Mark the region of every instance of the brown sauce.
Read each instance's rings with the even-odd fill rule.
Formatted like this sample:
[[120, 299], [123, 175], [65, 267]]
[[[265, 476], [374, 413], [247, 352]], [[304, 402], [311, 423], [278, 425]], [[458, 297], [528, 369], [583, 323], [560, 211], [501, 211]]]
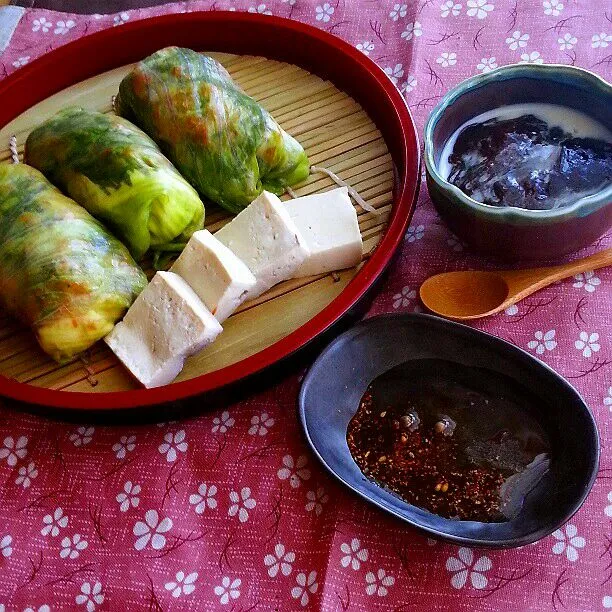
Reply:
[[532, 395], [510, 378], [489, 370], [468, 367], [442, 360], [432, 359], [406, 362], [381, 375], [370, 384], [348, 426], [347, 441], [352, 456], [366, 477], [382, 485], [408, 502], [446, 518], [487, 522], [501, 522], [514, 517], [520, 511], [525, 497], [537, 484], [549, 467], [550, 441], [542, 427], [533, 416], [541, 399]]

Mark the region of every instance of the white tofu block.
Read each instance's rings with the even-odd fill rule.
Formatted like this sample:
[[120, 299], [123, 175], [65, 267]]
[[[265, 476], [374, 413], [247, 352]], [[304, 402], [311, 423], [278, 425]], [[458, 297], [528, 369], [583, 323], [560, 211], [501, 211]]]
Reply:
[[171, 383], [181, 371], [186, 357], [199, 351], [214, 340], [222, 332], [222, 327], [186, 282], [177, 274], [170, 272], [159, 272], [137, 298], [124, 317], [105, 338], [106, 343], [129, 370], [145, 387], [155, 387]]
[[294, 277], [309, 276], [352, 267], [362, 262], [363, 245], [356, 212], [345, 186], [323, 193], [310, 195], [283, 202], [305, 241], [310, 254], [296, 271]]
[[172, 267], [170, 271], [178, 274], [187, 282], [214, 316], [221, 323], [226, 319], [239, 307], [256, 283], [256, 279], [247, 266], [228, 248], [207, 230], [199, 230], [192, 235], [185, 248]]
[[275, 194], [264, 191], [246, 208], [242, 211], [229, 223], [215, 234], [215, 237], [228, 247], [240, 259], [244, 262], [256, 278], [256, 284], [249, 291], [247, 299], [257, 297], [277, 283], [293, 277], [295, 273], [308, 256], [309, 252], [304, 240], [284, 205]]

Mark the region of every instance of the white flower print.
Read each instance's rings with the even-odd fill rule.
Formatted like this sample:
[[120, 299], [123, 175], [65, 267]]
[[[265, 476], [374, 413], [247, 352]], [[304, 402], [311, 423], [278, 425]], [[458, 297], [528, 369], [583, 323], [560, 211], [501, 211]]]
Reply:
[[198, 577], [198, 572], [193, 572], [187, 575], [186, 576], [184, 571], [178, 571], [175, 576], [175, 580], [168, 582], [164, 585], [165, 589], [172, 592], [172, 597], [177, 598], [183, 594], [188, 595], [192, 593], [195, 589], [195, 584], [194, 584]]
[[587, 292], [591, 293], [595, 291], [597, 286], [601, 285], [601, 280], [595, 275], [594, 271], [587, 271], [584, 273], [580, 273], [574, 276], [576, 282], [572, 284], [574, 288], [584, 288]]
[[558, 16], [562, 11], [565, 5], [559, 0], [543, 0], [544, 14], [547, 15]]
[[272, 15], [272, 14], [271, 10], [267, 9], [266, 5], [264, 4], [260, 4], [256, 6], [249, 7], [248, 12], [253, 13], [255, 13], [267, 15]]
[[374, 50], [375, 46], [372, 41], [363, 41], [365, 42], [358, 43], [355, 47], [366, 55], [369, 55], [370, 52]]
[[166, 454], [166, 461], [170, 463], [175, 461], [177, 458], [177, 451], [185, 453], [189, 445], [185, 441], [185, 430], [180, 430], [174, 434], [171, 432], [167, 432], [164, 436], [165, 442], [160, 445], [158, 449], [161, 454]]
[[120, 512], [127, 512], [131, 505], [134, 508], [138, 507], [140, 500], [138, 496], [141, 490], [141, 486], [138, 484], [134, 484], [129, 480], [125, 482], [123, 491], [116, 496], [116, 500], [120, 505]]
[[340, 547], [341, 551], [344, 555], [340, 561], [341, 565], [346, 568], [350, 565], [351, 568], [356, 571], [360, 569], [361, 563], [367, 561], [369, 554], [368, 550], [365, 548], [361, 548], [361, 544], [359, 539], [353, 538], [350, 543], [342, 543]]
[[11, 535], [7, 534], [0, 539], [0, 552], [3, 557], [7, 558], [12, 555], [13, 549], [11, 545], [13, 540]]
[[331, 16], [334, 12], [335, 8], [328, 3], [324, 3], [322, 6], [320, 5], [315, 8], [316, 16], [316, 21], [322, 21], [325, 23], [330, 21]]
[[369, 572], [365, 575], [366, 587], [366, 594], [370, 596], [375, 594], [381, 597], [388, 595], [388, 587], [393, 586], [395, 579], [392, 575], [387, 575], [385, 570], [383, 568], [379, 568], [376, 574]]
[[457, 63], [457, 57], [456, 53], [452, 52], [444, 52], [436, 59], [436, 63], [440, 64], [442, 68], [454, 65]]
[[251, 435], [256, 435], [263, 436], [267, 434], [270, 428], [274, 425], [275, 421], [267, 412], [263, 412], [261, 415], [254, 415], [251, 419], [251, 426], [247, 432]]
[[61, 20], [56, 23], [56, 27], [54, 30], [54, 34], [58, 35], [62, 35], [68, 33], [70, 29], [74, 28], [76, 24], [73, 20]]
[[512, 304], [512, 305], [507, 308], [506, 308], [504, 312], [509, 316], [513, 316], [517, 314], [519, 312], [519, 308], [516, 304]]
[[389, 17], [394, 21], [398, 21], [398, 19], [406, 16], [407, 12], [407, 4], [394, 4], [393, 8], [389, 14]]
[[565, 551], [567, 559], [571, 562], [575, 562], [578, 558], [578, 553], [577, 549], [585, 547], [586, 542], [583, 537], [577, 535], [577, 528], [572, 524], [567, 524], [564, 529], [557, 530], [551, 535], [558, 541], [553, 545], [552, 550], [553, 553], [559, 555]]
[[611, 503], [605, 507], [604, 510], [604, 514], [609, 517], [612, 517], [612, 491], [610, 491], [607, 496], [607, 500]]
[[[30, 607], [25, 608], [23, 612], [51, 612], [51, 609], [49, 605], [45, 604], [42, 604], [36, 611], [34, 608]], [[4, 612], [4, 607], [0, 603], [0, 612]]]
[[138, 521], [134, 524], [133, 533], [137, 538], [133, 547], [139, 551], [144, 549], [150, 541], [152, 549], [157, 550], [162, 549], [166, 543], [166, 538], [163, 534], [169, 531], [172, 527], [173, 523], [171, 519], [165, 516], [160, 522], [157, 510], [149, 510], [145, 513], [144, 522]]
[[612, 43], [612, 35], [609, 35], [603, 32], [593, 35], [591, 40], [592, 42], [591, 44], [592, 48], [606, 48], [611, 41]]
[[15, 441], [12, 436], [9, 436], [4, 439], [2, 448], [0, 448], [0, 460], [6, 458], [9, 466], [14, 467], [17, 463], [18, 459], [23, 459], [27, 454], [27, 446], [28, 438], [25, 436], [21, 436]]
[[409, 75], [406, 81], [400, 85], [400, 91], [405, 92], [403, 93], [408, 93], [414, 90], [417, 86], [417, 78], [413, 75]]
[[189, 503], [195, 506], [194, 511], [195, 509], [196, 514], [203, 514], [206, 508], [215, 509], [217, 506], [217, 500], [214, 498], [217, 492], [217, 488], [214, 484], [209, 486], [205, 483], [201, 483], [198, 488], [198, 494], [191, 494], [189, 498]]
[[44, 17], [38, 19], [34, 19], [32, 29], [33, 32], [42, 31], [43, 33], [47, 33], [53, 24]]
[[299, 456], [295, 462], [291, 455], [284, 455], [282, 462], [284, 467], [280, 468], [277, 473], [278, 478], [281, 480], [289, 479], [290, 484], [292, 488], [299, 488], [301, 481], [305, 481], [310, 478], [311, 474], [310, 470], [305, 467], [308, 461], [307, 457], [304, 455]]
[[112, 449], [115, 453], [117, 458], [122, 459], [126, 457], [127, 452], [131, 452], [135, 447], [135, 442], [136, 438], [135, 434], [130, 436], [121, 436], [119, 441], [113, 445]]
[[243, 523], [247, 521], [249, 517], [248, 510], [252, 510], [256, 505], [256, 500], [251, 497], [251, 490], [248, 486], [241, 489], [240, 496], [237, 491], [232, 491], [229, 496], [232, 503], [228, 510], [228, 516], [234, 516], [238, 515], [239, 521]]
[[296, 4], [297, 0], [282, 0], [283, 3], [286, 3], [290, 5], [288, 6], [294, 6]]
[[604, 397], [603, 404], [610, 407], [610, 411], [612, 411], [612, 387], [611, 385], [608, 389], [608, 393], [606, 397]]
[[289, 576], [292, 570], [292, 564], [295, 560], [295, 553], [290, 551], [286, 551], [285, 547], [282, 543], [277, 543], [272, 554], [266, 554], [264, 558], [264, 563], [267, 568], [268, 566], [268, 575], [273, 578], [276, 577], [279, 571], [285, 576]]
[[496, 62], [496, 57], [492, 57], [488, 58], [482, 58], [480, 62], [477, 66], [477, 69], [483, 73], [487, 73], [494, 69], [498, 67], [498, 65]]
[[469, 577], [472, 585], [475, 589], [483, 589], [487, 586], [488, 580], [484, 573], [492, 568], [492, 561], [486, 556], [481, 556], [474, 563], [474, 555], [472, 550], [462, 546], [458, 551], [458, 558], [450, 556], [447, 560], [446, 565], [446, 569], [454, 575], [451, 578], [451, 585], [456, 589], [460, 589], [464, 587]]
[[73, 443], [75, 447], [78, 447], [86, 445], [90, 443], [92, 439], [95, 429], [94, 427], [86, 427], [82, 426], [82, 427], [77, 428], [76, 432], [74, 432], [70, 435], [69, 440]]
[[397, 63], [394, 67], [390, 66], [384, 68], [384, 71], [394, 84], [397, 85], [398, 81], [404, 74], [403, 66], [401, 63]]
[[63, 514], [63, 510], [61, 507], [57, 507], [52, 515], [50, 514], [43, 516], [43, 521], [44, 525], [40, 532], [44, 536], [50, 535], [55, 538], [59, 533], [59, 529], [67, 526], [69, 518]]
[[603, 597], [602, 602], [603, 607], [607, 609], [612, 608], [612, 596], [609, 596], [607, 595]]
[[314, 511], [316, 516], [319, 516], [322, 512], [324, 504], [329, 500], [329, 497], [321, 486], [315, 490], [317, 491], [312, 490], [308, 491], [306, 495], [307, 500], [308, 500], [305, 506], [305, 510], [308, 512]]
[[446, 242], [451, 248], [455, 252], [462, 252], [468, 244], [453, 234], [448, 238]]
[[524, 48], [527, 44], [527, 42], [530, 38], [529, 34], [518, 31], [514, 31], [511, 37], [506, 38], [506, 42], [511, 50], [516, 50], [519, 48]]
[[309, 600], [309, 593], [313, 594], [317, 592], [318, 584], [316, 581], [317, 576], [317, 572], [313, 570], [307, 576], [305, 572], [301, 572], [297, 575], [296, 580], [297, 586], [292, 588], [291, 594], [294, 599], [298, 599], [303, 607], [307, 607]]
[[34, 462], [30, 462], [27, 467], [22, 465], [19, 469], [17, 478], [15, 480], [16, 485], [22, 485], [24, 489], [31, 487], [31, 481], [38, 476], [38, 471], [35, 466]]
[[591, 357], [592, 353], [600, 351], [600, 345], [598, 342], [599, 338], [599, 334], [595, 332], [590, 334], [584, 331], [581, 331], [579, 337], [579, 339], [575, 341], [575, 348], [582, 351], [582, 355], [586, 358]]
[[577, 43], [577, 38], [570, 33], [566, 33], [563, 37], [558, 37], [558, 42], [560, 50], [569, 50], [573, 48]]
[[128, 12], [121, 12], [120, 14], [115, 16], [113, 20], [113, 26], [118, 26], [122, 25], [129, 20], [130, 17]]
[[61, 542], [62, 548], [60, 551], [60, 557], [74, 559], [78, 557], [81, 551], [88, 547], [88, 542], [82, 538], [81, 534], [75, 533], [72, 538], [64, 537]]
[[102, 586], [100, 582], [96, 582], [92, 585], [88, 582], [84, 582], [81, 587], [81, 594], [76, 596], [75, 600], [78, 605], [82, 605], [85, 604], [87, 612], [92, 612], [95, 610], [96, 606], [102, 604], [104, 600], [104, 596], [102, 593]]
[[520, 64], [542, 64], [544, 60], [543, 59], [538, 51], [531, 51], [533, 52], [521, 54], [521, 59]]
[[418, 37], [422, 35], [423, 32], [421, 23], [417, 21], [413, 23], [409, 23], [401, 34], [401, 38], [405, 39], [409, 41], [414, 37]]
[[220, 417], [214, 417], [213, 422], [212, 433], [226, 433], [228, 429], [232, 427], [235, 423], [235, 418], [231, 417], [228, 411], [223, 411]]
[[222, 584], [214, 587], [214, 593], [220, 597], [220, 603], [223, 605], [227, 605], [231, 599], [235, 599], [239, 598], [240, 594], [239, 588], [241, 584], [241, 579], [239, 578], [232, 580], [226, 576], [222, 578]]
[[534, 333], [535, 340], [531, 340], [527, 345], [529, 349], [535, 349], [535, 352], [539, 355], [543, 354], [545, 350], [552, 351], [557, 346], [557, 342], [554, 339], [556, 334], [556, 330], [549, 330], [545, 332], [539, 330]]
[[412, 289], [408, 286], [404, 286], [400, 292], [393, 295], [393, 308], [397, 309], [401, 307], [406, 307], [410, 304], [411, 300], [414, 300], [416, 296], [416, 290]]
[[444, 18], [448, 17], [449, 15], [456, 16], [460, 14], [462, 8], [462, 4], [456, 3], [452, 0], [446, 0], [441, 6], [441, 17]]
[[468, 10], [467, 11], [467, 15], [471, 17], [475, 17], [479, 19], [483, 19], [487, 17], [489, 12], [493, 11], [494, 5], [488, 2], [488, 0], [468, 0], [467, 3]]
[[413, 242], [420, 239], [424, 236], [425, 230], [425, 226], [421, 224], [417, 226], [410, 225], [407, 230], [405, 239], [409, 242]]
[[25, 65], [29, 62], [30, 58], [30, 56], [23, 56], [21, 57], [20, 57], [16, 60], [12, 62], [13, 67], [17, 68], [21, 67]]

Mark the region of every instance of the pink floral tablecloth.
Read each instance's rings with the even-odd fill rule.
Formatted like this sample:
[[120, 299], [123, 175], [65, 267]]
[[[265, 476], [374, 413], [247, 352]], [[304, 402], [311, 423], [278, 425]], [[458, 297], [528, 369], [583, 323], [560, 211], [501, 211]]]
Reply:
[[[601, 472], [589, 499], [568, 525], [536, 544], [512, 551], [472, 550], [427, 539], [345, 491], [319, 465], [303, 441], [296, 417], [297, 377], [293, 376], [239, 404], [186, 421], [145, 426], [115, 427], [63, 424], [0, 408], [0, 611], [47, 610], [341, 610], [594, 610], [612, 608], [612, 462], [610, 458], [612, 394], [612, 272], [605, 270], [582, 274], [552, 287], [475, 326], [514, 342], [565, 375], [584, 395], [597, 418], [602, 438]], [[263, 0], [183, 3], [112, 15], [82, 16], [0, 7], [0, 76], [10, 74], [43, 53], [87, 33], [164, 12], [229, 9], [270, 13], [312, 23], [347, 40], [381, 65], [405, 95], [420, 128], [439, 96], [464, 77], [515, 61], [573, 63], [609, 77], [612, 71], [612, 5], [604, 0], [430, 0], [409, 3], [367, 0]], [[467, 251], [437, 217], [424, 189], [397, 261], [372, 307], [372, 313], [419, 310], [416, 293], [419, 284], [432, 273], [487, 264]], [[611, 245], [606, 237], [596, 247]]]

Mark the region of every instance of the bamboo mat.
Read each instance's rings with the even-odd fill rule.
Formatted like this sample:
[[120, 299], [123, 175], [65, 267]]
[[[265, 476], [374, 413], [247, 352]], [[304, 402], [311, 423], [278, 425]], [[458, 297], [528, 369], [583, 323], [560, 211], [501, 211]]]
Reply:
[[[382, 136], [360, 105], [332, 84], [296, 66], [263, 58], [210, 53], [220, 61], [245, 91], [270, 111], [283, 128], [298, 139], [304, 147], [312, 164], [329, 168], [356, 189], [365, 200], [377, 209], [378, 215], [356, 208], [364, 244], [364, 259], [368, 256], [380, 241], [391, 211], [393, 176], [392, 160]], [[254, 354], [278, 341], [308, 321], [338, 296], [360, 267], [331, 274], [284, 282], [253, 301], [245, 303], [224, 325], [224, 331], [214, 344], [189, 359], [177, 380], [184, 380], [217, 370]], [[39, 349], [31, 333], [11, 318], [0, 313], [0, 374], [36, 386], [69, 391], [101, 392], [133, 389], [139, 386], [101, 341], [79, 360], [60, 367]], [[0, 143], [8, 143], [9, 135], [16, 134], [20, 156], [27, 135], [36, 125], [60, 109], [74, 104], [104, 112], [111, 112], [111, 96], [116, 93], [120, 80], [131, 68], [126, 66], [97, 76], [75, 85], [34, 106], [0, 131]], [[334, 188], [332, 180], [321, 174], [312, 174], [307, 181], [295, 189], [296, 195], [305, 195]], [[206, 206], [206, 228], [215, 232], [231, 219], [231, 215], [216, 206]], [[8, 146], [0, 149], [0, 161], [11, 159]]]

